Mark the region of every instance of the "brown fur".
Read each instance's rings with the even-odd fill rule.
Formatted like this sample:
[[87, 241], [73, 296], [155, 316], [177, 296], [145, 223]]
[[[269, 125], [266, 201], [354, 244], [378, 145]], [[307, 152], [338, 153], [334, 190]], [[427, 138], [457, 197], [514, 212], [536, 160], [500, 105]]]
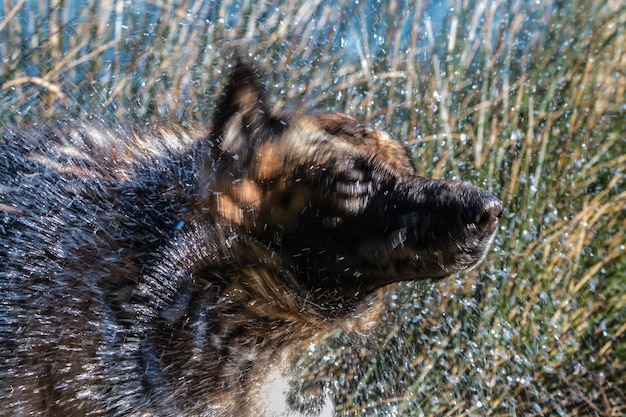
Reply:
[[295, 369], [290, 368], [297, 350], [333, 327], [362, 333], [375, 324], [386, 284], [405, 280], [438, 279], [474, 266], [484, 257], [496, 229], [502, 203], [485, 191], [462, 182], [423, 178], [417, 173], [406, 149], [386, 134], [343, 114], [273, 114], [251, 65], [238, 58], [210, 129], [186, 130], [176, 126], [161, 126], [144, 133], [64, 121], [27, 130], [7, 127], [0, 142], [0, 297], [0, 409], [11, 415], [69, 416], [84, 415], [291, 416], [333, 413], [323, 389], [297, 394], [288, 383]]

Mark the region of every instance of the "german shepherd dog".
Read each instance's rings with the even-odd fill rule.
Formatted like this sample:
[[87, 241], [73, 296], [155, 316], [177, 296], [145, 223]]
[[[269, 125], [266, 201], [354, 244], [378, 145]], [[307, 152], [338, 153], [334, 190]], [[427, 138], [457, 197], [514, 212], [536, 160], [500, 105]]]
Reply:
[[300, 401], [288, 379], [293, 375], [294, 352], [334, 328], [364, 331], [376, 322], [386, 285], [400, 281], [442, 278], [473, 267], [482, 260], [494, 236], [503, 204], [483, 189], [458, 181], [425, 178], [417, 173], [407, 150], [388, 135], [341, 113], [279, 114], [271, 110], [255, 69], [246, 59], [234, 58], [230, 78], [209, 130], [162, 125], [142, 132], [66, 120], [24, 129], [6, 126], [0, 138], [0, 414], [10, 416], [311, 416], [333, 413], [330, 401]]

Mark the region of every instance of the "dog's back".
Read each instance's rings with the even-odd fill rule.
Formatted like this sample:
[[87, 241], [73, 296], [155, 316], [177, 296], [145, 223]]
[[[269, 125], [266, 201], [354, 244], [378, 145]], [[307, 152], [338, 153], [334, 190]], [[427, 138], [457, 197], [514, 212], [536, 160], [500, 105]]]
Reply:
[[[137, 361], [142, 348], [139, 338], [141, 323], [158, 310], [151, 305], [169, 297], [167, 291], [157, 295], [160, 287], [147, 291], [145, 280], [159, 262], [159, 249], [175, 236], [182, 211], [185, 185], [192, 181], [191, 174], [182, 155], [190, 150], [194, 139], [172, 129], [164, 136], [155, 132], [148, 138], [140, 138], [74, 122], [61, 122], [24, 131], [8, 127], [3, 136], [0, 157], [0, 256], [2, 263], [0, 286], [2, 294], [0, 331], [2, 343], [0, 369], [2, 408], [5, 415], [26, 415], [33, 412], [48, 415], [77, 415], [95, 412], [111, 401], [105, 409], [119, 411], [120, 415], [144, 402], [143, 381], [147, 364]], [[158, 295], [148, 303], [145, 311], [132, 311], [139, 296], [147, 298]]]

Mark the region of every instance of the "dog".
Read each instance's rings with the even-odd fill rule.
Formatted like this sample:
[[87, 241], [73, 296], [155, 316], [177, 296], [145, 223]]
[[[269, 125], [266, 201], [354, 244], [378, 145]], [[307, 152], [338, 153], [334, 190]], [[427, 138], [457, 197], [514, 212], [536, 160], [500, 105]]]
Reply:
[[309, 394], [297, 392], [290, 383], [296, 351], [331, 329], [340, 328], [360, 334], [375, 326], [388, 284], [409, 280], [438, 279], [472, 268], [484, 258], [497, 229], [503, 204], [486, 190], [458, 181], [420, 177], [406, 148], [388, 134], [340, 113], [282, 114], [271, 109], [256, 68], [247, 59], [236, 57], [230, 67], [231, 77], [219, 101], [211, 128], [158, 125], [142, 131], [67, 120], [24, 128], [6, 126], [0, 141], [0, 406], [3, 416], [303, 416], [332, 415], [333, 409], [326, 387]]

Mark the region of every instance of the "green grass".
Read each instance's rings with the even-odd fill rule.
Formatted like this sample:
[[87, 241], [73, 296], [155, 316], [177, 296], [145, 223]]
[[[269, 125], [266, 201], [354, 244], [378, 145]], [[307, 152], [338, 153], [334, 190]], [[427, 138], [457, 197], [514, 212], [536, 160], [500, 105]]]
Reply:
[[301, 2], [286, 0], [267, 5], [250, 2], [145, 2], [85, 1], [82, 8], [68, 0], [6, 1], [0, 8], [0, 121], [21, 123], [59, 116], [102, 117], [137, 124], [163, 119], [208, 122], [225, 76], [225, 47], [242, 44], [265, 73], [277, 107], [342, 110], [383, 127], [411, 148], [419, 171], [431, 176], [463, 178], [491, 190], [504, 201], [506, 209], [494, 249], [480, 269], [439, 283], [401, 285], [389, 301], [390, 311], [376, 341], [360, 342], [335, 334], [320, 343], [321, 364], [310, 372], [317, 378], [333, 375], [342, 391], [340, 409], [343, 415], [476, 416], [620, 416], [626, 414], [626, 60], [626, 8], [620, 0], [584, 1], [451, 1], [445, 11], [434, 2]]

